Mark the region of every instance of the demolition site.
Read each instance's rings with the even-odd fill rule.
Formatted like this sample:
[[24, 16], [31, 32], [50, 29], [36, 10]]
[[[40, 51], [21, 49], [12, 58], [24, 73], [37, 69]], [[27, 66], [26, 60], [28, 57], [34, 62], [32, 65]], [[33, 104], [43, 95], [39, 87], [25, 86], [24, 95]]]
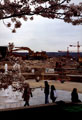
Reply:
[[[61, 91], [62, 90], [67, 91], [71, 92], [74, 87], [78, 87], [78, 91], [81, 95], [80, 96], [82, 100], [82, 86], [81, 88], [82, 80], [82, 55], [81, 57], [79, 52], [79, 56], [77, 52], [77, 58], [70, 56], [70, 53], [67, 51], [66, 55], [62, 56], [54, 56], [52, 57], [48, 55], [46, 51], [36, 52], [35, 52], [28, 47], [15, 47], [13, 43], [9, 43], [9, 45], [7, 46], [0, 46], [0, 92], [0, 103], [1, 109], [11, 108], [13, 107], [17, 107], [15, 103], [17, 99], [16, 97], [17, 95], [20, 97], [19, 98], [18, 100], [21, 105], [17, 106], [19, 107], [23, 106], [23, 104], [22, 99], [20, 99], [23, 88], [25, 84], [29, 83], [32, 90], [33, 91], [37, 91], [33, 94], [35, 94], [35, 104], [32, 100], [32, 105], [36, 105], [36, 101], [39, 105], [45, 103], [43, 102], [37, 102], [38, 91], [42, 92], [40, 90], [40, 89], [44, 89], [44, 81], [48, 81], [50, 85], [54, 84], [57, 90], [61, 90], [59, 91], [60, 99], [57, 100], [61, 100], [63, 95], [62, 96], [60, 95]], [[2, 105], [5, 97], [9, 98], [9, 94], [11, 96], [11, 100], [7, 101], [4, 102], [6, 104]], [[12, 98], [12, 92], [18, 92], [16, 91], [21, 92], [15, 94], [13, 93], [14, 97]], [[24, 54], [19, 52], [20, 51], [26, 51], [28, 52]], [[70, 102], [70, 101], [67, 96], [66, 100]], [[67, 92], [66, 93], [63, 94], [67, 94]], [[6, 93], [5, 91], [6, 89]], [[13, 91], [11, 92], [9, 91]], [[39, 97], [41, 97], [40, 95]], [[19, 95], [18, 94], [21, 94]], [[4, 98], [3, 97], [4, 95]], [[9, 105], [11, 106], [8, 106]]]

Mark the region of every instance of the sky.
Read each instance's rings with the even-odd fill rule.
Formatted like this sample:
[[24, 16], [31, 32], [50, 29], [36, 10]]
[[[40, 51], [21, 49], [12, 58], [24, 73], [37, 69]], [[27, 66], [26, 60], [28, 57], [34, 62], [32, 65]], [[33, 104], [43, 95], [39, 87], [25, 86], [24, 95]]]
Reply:
[[[9, 42], [14, 43], [15, 47], [19, 47], [23, 46], [24, 47], [28, 47], [32, 50], [36, 51], [40, 51], [55, 52], [60, 50], [61, 51], [66, 51], [68, 46], [69, 48], [69, 52], [70, 51], [76, 52], [78, 48], [70, 47], [69, 46], [70, 44], [75, 45], [77, 45], [77, 41], [79, 41], [80, 45], [81, 45], [82, 45], [82, 25], [73, 26], [72, 24], [66, 23], [61, 20], [53, 19], [44, 18], [40, 16], [34, 16], [34, 20], [33, 21], [29, 20], [26, 22], [22, 20], [22, 24], [21, 28], [17, 29], [16, 33], [12, 33], [11, 30], [5, 27], [2, 21], [0, 21], [0, 46], [8, 45]], [[82, 46], [80, 48], [81, 53], [82, 51]]]

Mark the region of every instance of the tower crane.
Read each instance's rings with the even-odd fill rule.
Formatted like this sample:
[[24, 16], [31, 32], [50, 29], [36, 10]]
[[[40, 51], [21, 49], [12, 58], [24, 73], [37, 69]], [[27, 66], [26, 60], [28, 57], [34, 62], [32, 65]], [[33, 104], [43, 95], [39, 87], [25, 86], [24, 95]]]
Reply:
[[79, 41], [77, 41], [77, 45], [68, 45], [71, 47], [77, 47], [77, 56], [79, 60], [80, 54], [80, 50], [79, 50], [82, 45], [79, 44]]
[[69, 57], [69, 47], [67, 47], [67, 51], [62, 51], [58, 50], [58, 52], [66, 52], [67, 53], [67, 57]]

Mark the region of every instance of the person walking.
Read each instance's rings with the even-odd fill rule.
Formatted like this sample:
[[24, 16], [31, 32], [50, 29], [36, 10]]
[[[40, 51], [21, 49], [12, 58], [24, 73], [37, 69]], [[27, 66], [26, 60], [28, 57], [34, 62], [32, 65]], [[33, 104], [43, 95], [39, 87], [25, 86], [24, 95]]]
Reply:
[[44, 90], [45, 98], [45, 104], [49, 103], [49, 85], [47, 81], [45, 81], [45, 86]]
[[30, 84], [26, 84], [24, 88], [24, 92], [22, 98], [23, 98], [25, 102], [24, 106], [28, 106], [27, 105], [29, 106], [30, 95], [32, 98], [32, 94], [31, 89], [29, 85]]
[[54, 85], [51, 85], [51, 87], [50, 98], [52, 101], [54, 103], [57, 97], [56, 89], [55, 89]]

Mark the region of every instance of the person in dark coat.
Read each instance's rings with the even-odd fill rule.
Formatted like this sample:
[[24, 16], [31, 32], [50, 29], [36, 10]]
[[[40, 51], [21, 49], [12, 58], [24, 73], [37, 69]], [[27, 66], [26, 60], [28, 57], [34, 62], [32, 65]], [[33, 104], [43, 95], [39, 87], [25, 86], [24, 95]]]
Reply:
[[55, 89], [54, 85], [51, 85], [51, 87], [50, 98], [52, 101], [54, 103], [57, 97], [56, 89]]
[[49, 103], [49, 97], [48, 99], [49, 95], [49, 85], [47, 81], [45, 81], [45, 86], [44, 90], [45, 96], [45, 104]]
[[77, 88], [74, 88], [71, 94], [71, 98], [72, 102], [82, 102], [79, 100], [78, 91], [77, 93]]
[[32, 98], [32, 94], [31, 89], [29, 85], [30, 84], [26, 84], [24, 88], [24, 91], [23, 96], [22, 96], [25, 102], [24, 106], [27, 106], [28, 105], [29, 107], [29, 103], [30, 95]]

